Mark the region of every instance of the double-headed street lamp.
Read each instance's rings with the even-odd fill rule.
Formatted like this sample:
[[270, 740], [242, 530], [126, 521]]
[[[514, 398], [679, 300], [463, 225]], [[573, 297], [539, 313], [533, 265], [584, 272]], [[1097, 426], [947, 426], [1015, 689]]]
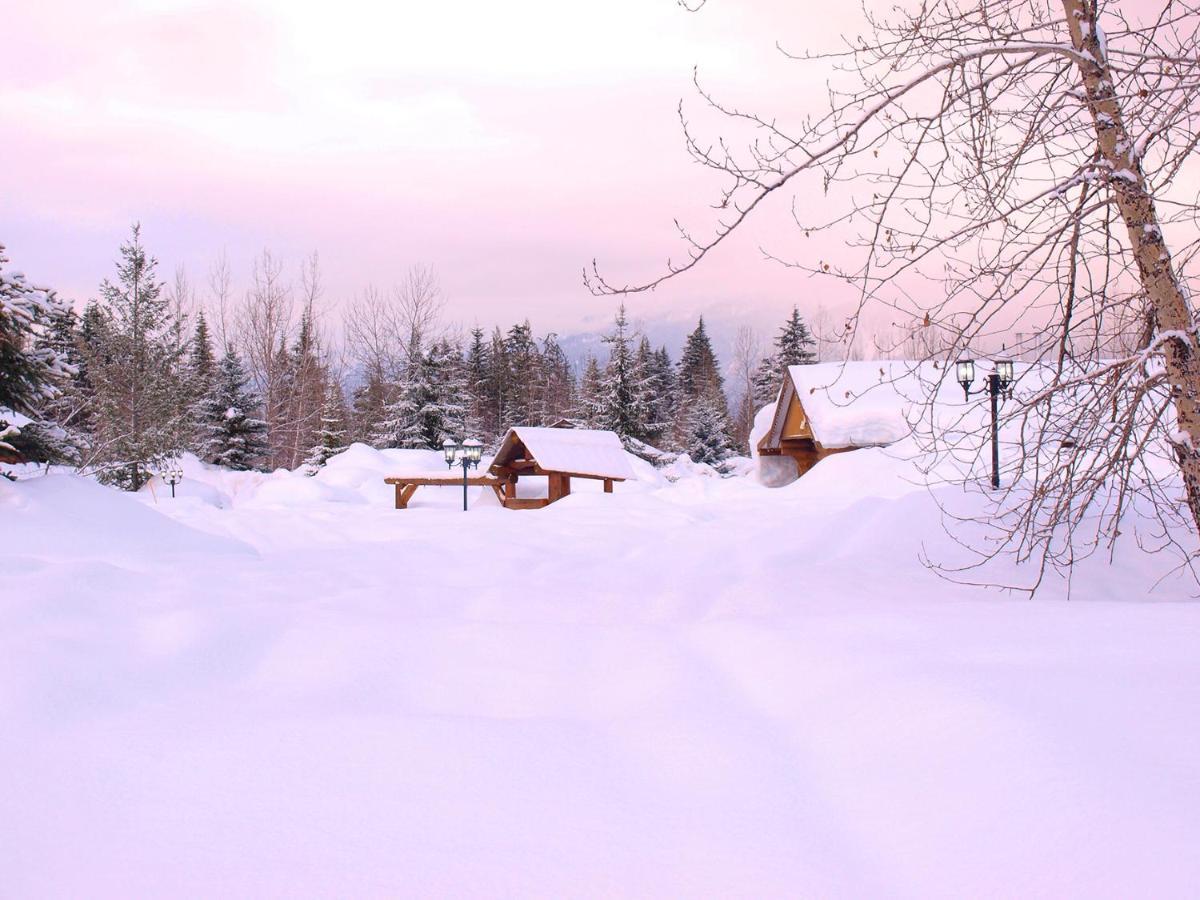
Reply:
[[452, 468], [457, 464], [461, 465], [463, 473], [463, 510], [467, 512], [468, 469], [478, 467], [481, 458], [483, 447], [480, 441], [473, 439], [464, 440], [461, 445], [450, 439], [446, 439], [443, 443], [443, 451], [448, 468]]
[[957, 380], [964, 390], [965, 397], [969, 399], [972, 394], [986, 393], [990, 396], [992, 453], [992, 487], [997, 490], [1000, 486], [999, 473], [998, 421], [998, 406], [1001, 396], [1011, 400], [1014, 377], [1013, 362], [1007, 359], [994, 360], [994, 371], [987, 376], [985, 386], [977, 391], [971, 391], [970, 387], [975, 378], [975, 368], [974, 361], [970, 359], [957, 360]]
[[170, 463], [160, 472], [160, 476], [171, 488], [171, 496], [173, 500], [176, 496], [175, 491], [176, 485], [183, 480], [183, 473], [180, 467], [177, 463]]

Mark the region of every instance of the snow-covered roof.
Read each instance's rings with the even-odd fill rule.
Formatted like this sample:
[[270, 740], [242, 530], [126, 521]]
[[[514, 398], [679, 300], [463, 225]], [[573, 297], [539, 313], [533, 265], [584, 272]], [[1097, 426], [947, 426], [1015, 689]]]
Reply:
[[635, 479], [634, 473], [620, 439], [614, 432], [588, 429], [516, 426], [510, 429], [501, 445], [497, 460], [503, 455], [512, 435], [523, 444], [528, 452], [544, 470], [618, 479]]
[[965, 401], [951, 364], [927, 362], [878, 360], [829, 363], [789, 367], [774, 428], [776, 440], [793, 388], [805, 413], [815, 441], [827, 449], [889, 445], [911, 434], [915, 408], [936, 394], [938, 407], [954, 408], [959, 416]]

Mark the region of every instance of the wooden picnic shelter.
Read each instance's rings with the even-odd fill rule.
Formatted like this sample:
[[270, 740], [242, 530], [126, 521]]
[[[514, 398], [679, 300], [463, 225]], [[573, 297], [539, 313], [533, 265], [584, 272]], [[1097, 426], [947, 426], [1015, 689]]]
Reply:
[[[604, 492], [612, 493], [614, 484], [635, 477], [619, 437], [611, 431], [574, 428], [517, 426], [508, 430], [485, 474], [467, 478], [467, 485], [490, 487], [506, 509], [540, 509], [571, 494], [573, 478], [602, 482]], [[426, 485], [450, 486], [463, 484], [462, 476], [449, 473], [445, 475], [396, 476], [384, 480], [395, 487], [397, 509], [404, 509], [418, 487]], [[547, 496], [543, 497], [519, 497], [517, 488], [521, 478], [546, 477], [548, 484]]]

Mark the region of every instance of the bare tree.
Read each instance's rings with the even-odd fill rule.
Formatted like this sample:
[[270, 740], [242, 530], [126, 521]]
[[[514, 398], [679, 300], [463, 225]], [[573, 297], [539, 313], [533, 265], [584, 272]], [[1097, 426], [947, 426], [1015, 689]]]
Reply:
[[[1190, 553], [1200, 521], [1200, 355], [1185, 274], [1197, 255], [1200, 205], [1186, 183], [1195, 173], [1200, 120], [1200, 8], [1171, 1], [1137, 13], [1091, 0], [926, 3], [867, 20], [868, 32], [834, 54], [789, 56], [832, 71], [828, 109], [800, 120], [724, 105], [696, 82], [700, 97], [728, 125], [719, 140], [704, 140], [683, 122], [691, 156], [723, 177], [714, 230], [698, 236], [683, 230], [688, 257], [646, 282], [614, 286], [593, 267], [585, 276], [595, 292], [645, 291], [691, 270], [773, 197], [809, 191], [805, 204], [793, 203], [793, 219], [803, 232], [835, 231], [857, 252], [853, 261], [772, 258], [785, 265], [855, 286], [859, 310], [884, 307], [904, 324], [929, 321], [952, 338], [938, 354], [952, 357], [970, 347], [993, 346], [1015, 325], [1044, 334], [1056, 347], [1047, 373], [1006, 407], [1023, 438], [1012, 473], [1021, 494], [996, 499], [1005, 526], [995, 546], [1066, 566], [1081, 553], [1112, 542], [1133, 509], [1150, 514], [1166, 544], [1178, 515], [1191, 521]], [[822, 190], [830, 197], [821, 219], [822, 204], [810, 200]]]
[[741, 325], [736, 334], [733, 348], [732, 373], [737, 392], [733, 425], [733, 439], [740, 450], [749, 450], [749, 439], [757, 409], [754, 380], [756, 372], [763, 357], [761, 339], [750, 325]]
[[406, 358], [423, 346], [439, 338], [445, 300], [436, 271], [432, 266], [419, 264], [410, 267], [404, 280], [393, 291], [395, 324], [400, 346]]
[[443, 336], [444, 297], [435, 270], [426, 265], [415, 265], [409, 269], [404, 280], [386, 294], [370, 285], [347, 307], [343, 320], [348, 353], [359, 369], [364, 383], [356, 393], [354, 430], [356, 439], [367, 439], [379, 423], [386, 407], [395, 401], [398, 382], [413, 359]]
[[215, 323], [222, 354], [234, 344], [233, 326], [230, 307], [232, 291], [232, 274], [226, 253], [223, 251], [210, 265], [208, 275], [209, 298], [212, 312], [211, 318]]
[[264, 418], [267, 423], [271, 465], [283, 465], [290, 456], [289, 447], [282, 426], [288, 414], [285, 378], [287, 342], [291, 333], [293, 310], [292, 288], [283, 277], [283, 263], [265, 248], [253, 263], [250, 286], [237, 313], [237, 330], [254, 386], [264, 405]]

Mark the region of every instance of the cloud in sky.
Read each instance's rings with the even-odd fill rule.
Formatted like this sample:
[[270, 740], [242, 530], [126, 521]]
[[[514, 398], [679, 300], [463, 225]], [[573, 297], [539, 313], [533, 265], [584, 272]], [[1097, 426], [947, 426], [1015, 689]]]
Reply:
[[[0, 115], [7, 124], [0, 146], [0, 202], [5, 210], [2, 239], [25, 270], [82, 298], [95, 291], [131, 221], [140, 219], [152, 247], [166, 266], [185, 263], [198, 281], [211, 258], [224, 249], [244, 274], [254, 253], [267, 245], [293, 261], [314, 248], [321, 252], [331, 296], [347, 297], [368, 284], [389, 285], [416, 261], [437, 266], [457, 317], [490, 324], [529, 314], [541, 328], [567, 329], [609, 313], [612, 302], [590, 298], [581, 286], [580, 270], [595, 255], [619, 279], [653, 275], [669, 253], [680, 254], [671, 218], [703, 224], [716, 183], [690, 163], [682, 147], [675, 105], [692, 100], [691, 67], [728, 96], [794, 108], [820, 101], [820, 78], [805, 79], [774, 53], [774, 42], [830, 47], [842, 25], [788, 0], [713, 2], [700, 14], [687, 14], [671, 0], [515, 0], [511, 3], [345, 2], [88, 2], [26, 4], [6, 16], [10, 39], [0, 66]], [[786, 254], [798, 241], [783, 203], [700, 272], [635, 304], [644, 317], [738, 303], [770, 320], [818, 287], [759, 260], [758, 240]]]

